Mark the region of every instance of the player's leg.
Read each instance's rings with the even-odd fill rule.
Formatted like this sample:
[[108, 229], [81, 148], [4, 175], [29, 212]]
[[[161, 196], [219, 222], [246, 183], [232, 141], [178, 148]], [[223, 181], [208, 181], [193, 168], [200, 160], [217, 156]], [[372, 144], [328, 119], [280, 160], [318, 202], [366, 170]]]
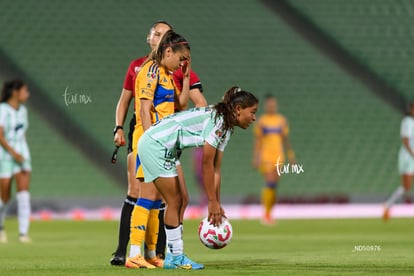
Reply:
[[128, 192], [122, 207], [120, 221], [119, 225], [118, 244], [117, 248], [110, 262], [113, 265], [125, 265], [125, 258], [130, 236], [130, 229], [131, 215], [136, 202], [139, 195], [139, 181], [135, 177], [135, 159], [132, 152], [127, 155], [128, 187]]
[[406, 203], [410, 203], [411, 202], [410, 193], [411, 188], [412, 184], [413, 177], [414, 175], [409, 175], [409, 177], [407, 179], [403, 180], [404, 194], [404, 200]]
[[274, 220], [272, 218], [272, 209], [276, 202], [277, 194], [277, 187], [279, 180], [279, 176], [277, 172], [272, 163], [264, 164], [263, 172], [265, 180], [265, 186], [262, 190], [262, 199], [261, 199], [264, 209], [264, 216], [262, 222], [264, 224], [274, 224]]
[[385, 205], [383, 216], [383, 220], [386, 221], [390, 218], [390, 209], [394, 203], [400, 199], [404, 194], [407, 188], [408, 191], [412, 183], [413, 175], [409, 174], [402, 174], [401, 177], [402, 185], [398, 186], [398, 187], [392, 194], [386, 202]]
[[180, 211], [180, 224], [183, 225], [184, 218], [184, 214], [189, 202], [189, 196], [186, 184], [183, 170], [181, 164], [177, 161], [176, 167], [178, 176], [178, 180], [180, 192], [181, 193], [182, 203]]
[[156, 253], [158, 257], [158, 258], [163, 260], [165, 259], [166, 243], [166, 237], [164, 223], [165, 206], [166, 208], [165, 202], [162, 202], [161, 206], [160, 206], [158, 218], [159, 224], [158, 234], [156, 248]]
[[0, 178], [0, 231], [0, 243], [6, 243], [7, 241], [7, 236], [4, 228], [4, 224], [6, 215], [10, 200], [11, 186], [12, 179], [11, 176], [7, 176], [3, 174]]
[[184, 255], [183, 236], [183, 231], [182, 226], [180, 223], [180, 215], [183, 201], [181, 192], [180, 191], [180, 185], [177, 177], [159, 177], [154, 182], [156, 187], [166, 202], [166, 207], [164, 220], [167, 239], [167, 246], [168, 252], [164, 264], [164, 268], [169, 269], [181, 268], [184, 269], [201, 269], [205, 267], [191, 260]]
[[401, 183], [384, 204], [383, 220], [386, 221], [390, 218], [390, 209], [394, 203], [398, 200], [404, 195], [405, 191], [411, 187], [412, 180], [414, 175], [414, 158], [404, 150], [400, 150], [398, 158], [398, 166], [399, 172], [401, 176]]
[[[156, 245], [159, 226], [158, 214], [161, 203], [161, 197], [153, 183], [144, 183], [140, 178], [140, 195], [134, 207], [131, 218], [130, 239], [131, 244], [130, 251], [130, 255], [126, 262], [126, 266], [130, 268], [148, 268], [163, 267], [163, 261], [156, 257]], [[145, 260], [141, 253], [141, 247], [144, 242], [145, 239]]]
[[15, 176], [17, 187], [17, 195], [16, 193], [18, 215], [19, 239], [20, 242], [27, 243], [32, 242], [28, 235], [29, 228], [30, 224], [31, 208], [29, 186], [30, 186], [31, 172], [29, 171], [20, 171]]

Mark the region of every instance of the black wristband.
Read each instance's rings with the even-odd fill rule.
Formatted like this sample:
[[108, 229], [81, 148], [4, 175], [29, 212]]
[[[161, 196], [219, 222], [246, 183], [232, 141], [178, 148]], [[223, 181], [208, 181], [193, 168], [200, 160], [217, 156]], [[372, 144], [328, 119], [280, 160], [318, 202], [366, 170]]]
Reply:
[[121, 129], [123, 130], [123, 126], [122, 126], [119, 125], [115, 127], [113, 131], [114, 136], [120, 128]]

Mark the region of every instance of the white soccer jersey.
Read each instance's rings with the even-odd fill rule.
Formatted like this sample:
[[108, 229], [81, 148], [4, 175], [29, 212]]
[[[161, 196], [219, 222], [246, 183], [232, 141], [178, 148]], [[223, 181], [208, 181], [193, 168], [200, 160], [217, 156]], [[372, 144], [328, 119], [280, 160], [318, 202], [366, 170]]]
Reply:
[[[12, 107], [7, 103], [0, 103], [0, 126], [3, 130], [4, 136], [9, 145], [18, 153], [22, 155], [25, 160], [30, 160], [30, 156], [29, 149], [27, 144], [25, 135], [29, 125], [28, 120], [28, 116], [26, 107], [21, 104], [18, 110], [17, 110]], [[0, 145], [0, 160], [11, 160], [14, 158]]]
[[222, 128], [223, 121], [222, 118], [218, 118], [216, 123], [215, 117], [216, 113], [213, 107], [204, 107], [202, 108], [195, 108], [182, 112], [176, 113], [165, 118], [154, 125], [147, 130], [147, 134], [160, 143], [169, 149], [180, 149], [203, 146], [205, 142], [223, 152], [230, 138], [231, 134], [228, 130], [227, 134]]
[[[401, 128], [400, 135], [401, 133], [401, 138], [408, 138], [410, 147], [414, 150], [414, 118], [411, 116], [408, 116], [404, 117], [401, 123]], [[404, 146], [402, 146], [405, 150], [406, 150]]]

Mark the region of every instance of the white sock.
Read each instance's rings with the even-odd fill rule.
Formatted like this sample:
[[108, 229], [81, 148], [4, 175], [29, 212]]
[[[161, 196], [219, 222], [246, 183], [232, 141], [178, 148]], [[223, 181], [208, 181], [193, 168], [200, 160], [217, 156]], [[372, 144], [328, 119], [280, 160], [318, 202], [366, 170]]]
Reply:
[[16, 197], [17, 201], [18, 218], [19, 230], [19, 234], [22, 235], [27, 235], [28, 233], [30, 222], [31, 209], [30, 200], [30, 193], [27, 191], [22, 191], [17, 193]]
[[182, 255], [183, 253], [183, 245], [182, 232], [182, 228], [183, 227], [179, 226], [173, 229], [169, 229], [165, 228], [167, 240], [167, 244], [168, 252], [174, 256]]
[[404, 188], [401, 186], [399, 186], [394, 192], [391, 196], [387, 201], [386, 203], [386, 207], [389, 208], [404, 194]]
[[141, 246], [135, 245], [131, 245], [130, 248], [130, 253], [129, 257], [132, 258], [138, 256], [136, 255], [141, 255]]
[[156, 257], [156, 250], [150, 250], [147, 248], [145, 248], [145, 258], [149, 258], [150, 259]]
[[0, 198], [0, 230], [4, 229], [4, 223], [6, 216], [9, 204], [8, 203], [4, 204], [4, 203]]
[[146, 244], [144, 242], [144, 257], [147, 259], [151, 259], [155, 257], [156, 257], [156, 250], [149, 250]]

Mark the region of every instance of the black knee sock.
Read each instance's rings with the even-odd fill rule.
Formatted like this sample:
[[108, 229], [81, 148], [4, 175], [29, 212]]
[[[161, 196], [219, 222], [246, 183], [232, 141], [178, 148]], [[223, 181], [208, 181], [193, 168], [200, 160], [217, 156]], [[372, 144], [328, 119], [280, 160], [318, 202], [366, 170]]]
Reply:
[[118, 255], [126, 256], [127, 247], [129, 242], [130, 234], [130, 227], [131, 215], [135, 205], [137, 198], [134, 198], [130, 196], [127, 196], [124, 202], [121, 213], [119, 228], [118, 246], [116, 252], [117, 256]]
[[166, 235], [164, 225], [164, 218], [165, 204], [163, 203], [160, 208], [159, 217], [159, 229], [157, 242], [156, 249], [156, 254], [159, 255], [165, 256], [166, 242]]

